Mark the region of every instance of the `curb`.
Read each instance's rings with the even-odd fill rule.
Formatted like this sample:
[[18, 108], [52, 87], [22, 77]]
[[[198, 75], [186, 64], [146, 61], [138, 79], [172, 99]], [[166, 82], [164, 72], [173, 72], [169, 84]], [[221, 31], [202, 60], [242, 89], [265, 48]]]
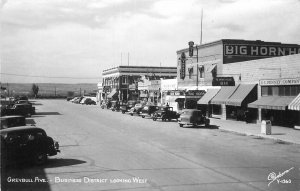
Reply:
[[299, 143], [297, 143], [290, 141], [284, 140], [270, 136], [270, 138], [268, 135], [260, 134], [247, 133], [247, 132], [244, 133], [231, 130], [219, 128], [219, 130], [224, 131], [231, 133], [240, 135], [245, 136], [252, 136], [261, 138], [265, 139], [269, 139], [274, 141], [279, 144], [293, 144], [300, 145]]

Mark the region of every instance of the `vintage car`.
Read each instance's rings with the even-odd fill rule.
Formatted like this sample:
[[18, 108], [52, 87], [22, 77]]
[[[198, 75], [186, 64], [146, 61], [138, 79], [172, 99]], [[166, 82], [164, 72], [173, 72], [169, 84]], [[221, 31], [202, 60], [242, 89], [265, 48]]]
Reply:
[[159, 107], [154, 105], [147, 105], [143, 107], [141, 111], [141, 114], [139, 114], [143, 117], [141, 118], [145, 118], [145, 116], [151, 116], [152, 118], [153, 113], [159, 109]]
[[96, 105], [96, 102], [90, 98], [87, 98], [84, 102], [84, 104], [89, 105]]
[[0, 129], [1, 147], [1, 159], [4, 164], [28, 162], [33, 163], [37, 165], [41, 165], [47, 162], [48, 156], [53, 156], [58, 154], [59, 150], [59, 144], [46, 134], [46, 133], [43, 129], [35, 127], [21, 126], [23, 127], [14, 127], [1, 130]]
[[134, 104], [136, 105], [129, 110], [129, 113], [132, 117], [135, 113], [136, 114], [140, 115], [140, 113], [142, 109], [144, 106], [144, 105], [140, 103], [138, 104]]
[[19, 115], [26, 116], [24, 117], [30, 116], [34, 114], [35, 114], [35, 107], [32, 107], [32, 104], [16, 104], [12, 106], [7, 108], [3, 111], [3, 114], [1, 112], [1, 115]]
[[1, 124], [0, 129], [4, 129], [12, 127], [21, 126], [25, 126], [26, 124], [26, 120], [24, 116], [18, 115], [14, 115], [16, 116], [6, 116], [0, 117], [0, 126]]
[[158, 110], [153, 113], [152, 117], [153, 121], [156, 121], [158, 119], [162, 119], [162, 121], [167, 121], [165, 120], [171, 121], [172, 119], [176, 119], [176, 120], [178, 119], [180, 115], [175, 111], [173, 111], [173, 107], [165, 106], [159, 106]]
[[130, 100], [125, 104], [121, 104], [120, 106], [120, 110], [121, 110], [123, 114], [130, 111], [130, 109], [134, 107], [136, 103], [136, 101]]
[[201, 110], [191, 109], [185, 109], [181, 115], [178, 121], [179, 126], [182, 127], [185, 125], [191, 125], [195, 126], [202, 125], [209, 126], [210, 122], [210, 120], [206, 117], [203, 114]]
[[113, 100], [115, 101], [111, 101], [111, 105], [110, 109], [113, 111], [119, 111], [120, 109], [120, 105], [119, 101]]

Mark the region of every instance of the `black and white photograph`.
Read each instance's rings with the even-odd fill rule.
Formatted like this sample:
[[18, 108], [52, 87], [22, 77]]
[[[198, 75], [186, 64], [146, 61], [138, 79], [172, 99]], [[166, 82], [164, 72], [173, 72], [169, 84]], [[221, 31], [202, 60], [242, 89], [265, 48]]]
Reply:
[[0, 191], [300, 191], [300, 0], [61, 0], [1, 0], [0, 23], [0, 83], [1, 87], [0, 170]]

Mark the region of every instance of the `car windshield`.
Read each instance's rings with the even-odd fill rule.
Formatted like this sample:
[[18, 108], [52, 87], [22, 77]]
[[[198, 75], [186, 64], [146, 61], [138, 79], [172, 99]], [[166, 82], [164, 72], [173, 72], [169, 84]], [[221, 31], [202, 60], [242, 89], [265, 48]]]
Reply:
[[192, 115], [193, 111], [187, 110], [186, 110], [182, 113], [185, 115]]
[[161, 111], [165, 111], [167, 109], [164, 107], [160, 107], [159, 110]]

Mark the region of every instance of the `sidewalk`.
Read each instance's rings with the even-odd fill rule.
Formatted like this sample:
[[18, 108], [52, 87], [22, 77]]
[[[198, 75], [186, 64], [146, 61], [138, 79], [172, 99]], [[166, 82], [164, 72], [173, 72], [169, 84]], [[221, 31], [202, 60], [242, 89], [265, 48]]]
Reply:
[[281, 141], [297, 144], [300, 144], [300, 130], [297, 130], [293, 128], [284, 127], [276, 126], [272, 126], [272, 134], [270, 135], [261, 134], [261, 125], [252, 123], [248, 124], [242, 121], [224, 120], [214, 118], [210, 118], [210, 124], [218, 126], [219, 129], [222, 130], [239, 133], [247, 135], [257, 136], [276, 140]]

